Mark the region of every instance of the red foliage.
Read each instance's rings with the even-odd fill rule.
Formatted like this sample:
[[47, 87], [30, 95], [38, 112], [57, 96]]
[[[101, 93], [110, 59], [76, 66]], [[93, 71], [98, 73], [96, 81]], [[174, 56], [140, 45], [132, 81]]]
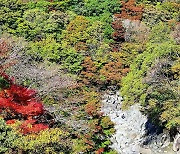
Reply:
[[9, 88], [0, 92], [0, 108], [3, 109], [10, 109], [11, 111], [24, 116], [34, 116], [38, 115], [43, 114], [43, 108], [42, 103], [37, 101], [35, 97], [34, 99], [35, 92], [36, 91], [32, 90], [13, 84]]
[[15, 79], [12, 78], [10, 79], [7, 74], [6, 75], [3, 71], [2, 73], [0, 69], [0, 76], [4, 78], [5, 80], [9, 82], [9, 84], [13, 84], [13, 80]]
[[[37, 122], [36, 120], [32, 120], [33, 116], [36, 116], [41, 115], [44, 113], [44, 109], [42, 103], [35, 97], [36, 93], [34, 90], [30, 89], [14, 84], [12, 80], [10, 80], [6, 74], [3, 74], [4, 79], [10, 81], [10, 87], [6, 89], [3, 89], [0, 93], [0, 109], [3, 110], [7, 110], [5, 111], [13, 115], [22, 115], [20, 116], [24, 119], [31, 119], [29, 120], [25, 120], [20, 127], [21, 127], [22, 131], [24, 134], [31, 133], [39, 132], [40, 131], [48, 128], [48, 126], [41, 123], [42, 124], [37, 124]], [[12, 124], [15, 122], [15, 118], [14, 120], [9, 120], [8, 119], [7, 124]], [[28, 126], [31, 125], [31, 127]]]
[[24, 134], [33, 133], [41, 132], [39, 131], [45, 130], [49, 128], [48, 125], [42, 124], [43, 123], [37, 124], [36, 125], [36, 120], [35, 120], [29, 119], [31, 120], [25, 120], [20, 127], [21, 128], [21, 132]]
[[6, 124], [12, 124], [16, 123], [16, 120], [14, 119], [10, 120], [8, 120], [7, 119]]
[[27, 105], [28, 102], [27, 101], [34, 99], [34, 97], [36, 93], [34, 90], [28, 89], [21, 86], [20, 86], [13, 84], [12, 84], [9, 89], [6, 90], [6, 96], [13, 98], [14, 101], [18, 101], [20, 103], [18, 104]]

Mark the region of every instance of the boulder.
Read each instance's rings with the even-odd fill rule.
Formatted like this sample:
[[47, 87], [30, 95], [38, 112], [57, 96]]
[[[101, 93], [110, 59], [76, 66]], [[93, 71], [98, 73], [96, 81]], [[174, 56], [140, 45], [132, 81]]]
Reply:
[[175, 137], [173, 145], [173, 151], [178, 152], [180, 152], [180, 134], [178, 133]]

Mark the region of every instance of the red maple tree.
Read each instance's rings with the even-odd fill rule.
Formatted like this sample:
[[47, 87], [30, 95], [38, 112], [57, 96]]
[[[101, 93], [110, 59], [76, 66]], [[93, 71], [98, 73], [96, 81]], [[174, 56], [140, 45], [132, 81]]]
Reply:
[[[36, 118], [33, 117], [42, 115], [44, 113], [44, 109], [41, 101], [37, 98], [36, 97], [36, 92], [33, 90], [13, 83], [12, 79], [8, 79], [10, 78], [5, 74], [4, 73], [0, 75], [9, 82], [9, 87], [4, 89], [0, 91], [0, 112], [6, 111], [10, 116], [11, 118], [15, 116], [13, 115], [17, 115], [22, 118], [20, 119], [23, 121], [21, 125], [20, 126], [21, 132], [25, 134], [30, 133], [36, 133], [49, 127], [47, 124], [39, 123], [34, 119]], [[16, 119], [7, 119], [7, 124], [12, 124], [16, 122]]]

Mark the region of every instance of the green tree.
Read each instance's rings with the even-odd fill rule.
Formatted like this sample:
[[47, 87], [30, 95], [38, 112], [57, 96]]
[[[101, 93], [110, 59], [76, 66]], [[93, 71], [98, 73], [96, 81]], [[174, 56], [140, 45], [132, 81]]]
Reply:
[[18, 23], [17, 22], [18, 19], [22, 17], [23, 13], [26, 8], [26, 5], [20, 1], [18, 0], [0, 0], [0, 26], [2, 26], [2, 29], [5, 30], [9, 31], [10, 32], [14, 32], [14, 31], [17, 27]]
[[67, 17], [64, 13], [56, 11], [57, 12], [50, 12], [48, 13], [40, 9], [36, 8], [34, 9], [33, 9], [25, 11], [22, 18], [18, 20], [18, 26], [16, 30], [16, 33], [19, 35], [24, 37], [28, 40], [40, 40], [44, 38], [50, 37], [60, 40], [60, 35], [63, 28], [64, 30], [65, 25], [67, 21]]
[[106, 0], [85, 0], [84, 9], [84, 14], [82, 15], [89, 16], [98, 16], [104, 13], [105, 13], [109, 12], [113, 14], [113, 13], [117, 13], [121, 11], [120, 10], [121, 5], [120, 1], [116, 0], [112, 1]]
[[89, 24], [89, 21], [85, 18], [87, 17], [81, 16], [76, 16], [76, 18], [69, 23], [66, 28], [67, 29], [63, 31], [62, 35], [63, 39], [62, 42], [63, 48], [66, 48], [68, 46], [72, 46], [74, 47], [78, 42], [82, 42], [86, 43], [86, 41], [89, 35], [86, 30]]

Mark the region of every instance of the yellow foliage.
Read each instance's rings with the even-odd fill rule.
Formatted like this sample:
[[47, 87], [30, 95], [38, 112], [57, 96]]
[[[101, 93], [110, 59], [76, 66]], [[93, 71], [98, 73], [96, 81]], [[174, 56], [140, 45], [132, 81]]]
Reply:
[[148, 101], [150, 109], [151, 108], [155, 108], [157, 103], [157, 100], [152, 99]]
[[173, 65], [171, 69], [175, 74], [175, 78], [180, 78], [180, 58], [178, 58], [178, 59], [174, 65]]
[[[64, 133], [61, 129], [57, 128], [53, 128], [48, 130], [42, 131], [38, 134], [34, 134], [26, 135], [27, 136], [22, 135], [17, 141], [16, 139], [15, 145], [19, 148], [25, 150], [32, 150], [36, 148], [38, 148], [44, 146], [48, 144], [49, 146], [49, 144], [58, 143], [60, 141], [60, 137], [63, 136], [67, 135], [67, 133]], [[46, 149], [47, 151], [49, 150], [47, 149]]]
[[70, 22], [65, 31], [63, 31], [63, 40], [62, 42], [63, 46], [71, 45], [73, 46], [77, 44], [75, 43], [84, 42], [85, 42], [88, 36], [88, 32], [87, 34], [86, 29], [88, 27], [89, 21], [83, 16], [77, 16], [75, 19]]

